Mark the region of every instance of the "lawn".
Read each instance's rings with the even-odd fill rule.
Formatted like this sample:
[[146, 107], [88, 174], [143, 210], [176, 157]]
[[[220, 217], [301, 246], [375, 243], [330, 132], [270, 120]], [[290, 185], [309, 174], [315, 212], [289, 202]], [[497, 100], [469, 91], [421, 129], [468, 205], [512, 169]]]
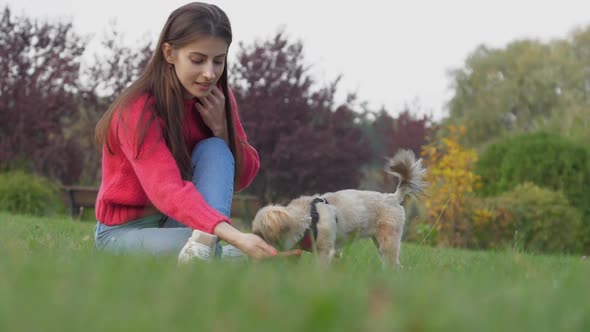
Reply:
[[178, 267], [174, 257], [114, 256], [95, 252], [92, 247], [93, 222], [73, 222], [66, 218], [40, 218], [0, 213], [0, 331], [281, 331], [586, 331], [590, 331], [590, 261], [574, 256], [534, 256], [508, 250], [503, 252], [476, 252], [402, 244], [402, 270], [382, 269], [372, 244], [363, 241], [347, 248], [343, 259], [330, 267], [319, 267], [313, 256], [307, 255], [298, 261], [278, 260], [243, 263], [230, 262], [196, 263]]

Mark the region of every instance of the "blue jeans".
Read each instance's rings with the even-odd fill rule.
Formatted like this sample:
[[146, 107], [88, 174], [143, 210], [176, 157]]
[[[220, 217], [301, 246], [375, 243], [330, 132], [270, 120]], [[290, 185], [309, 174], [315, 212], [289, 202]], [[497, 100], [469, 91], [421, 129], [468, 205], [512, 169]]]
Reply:
[[[148, 216], [117, 226], [107, 226], [98, 221], [95, 228], [95, 245], [97, 249], [111, 251], [119, 253], [134, 252], [156, 254], [178, 254], [192, 234], [192, 229], [181, 223], [162, 214]], [[235, 164], [233, 156], [225, 141], [217, 137], [212, 137], [199, 142], [192, 153], [193, 175], [192, 182], [208, 204], [224, 215], [229, 216], [233, 197], [234, 164]]]

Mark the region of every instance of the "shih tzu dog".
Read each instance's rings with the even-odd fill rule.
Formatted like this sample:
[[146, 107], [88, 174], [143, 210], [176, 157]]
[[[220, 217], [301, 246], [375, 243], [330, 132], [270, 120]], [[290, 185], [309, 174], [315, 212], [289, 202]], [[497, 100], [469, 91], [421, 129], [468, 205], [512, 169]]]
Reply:
[[320, 195], [304, 196], [295, 199], [285, 206], [271, 205], [264, 207], [257, 212], [252, 224], [253, 232], [268, 242], [284, 250], [292, 249], [297, 247], [309, 251], [315, 250], [322, 261], [328, 263], [336, 256], [340, 256], [343, 246], [350, 240], [370, 237], [376, 246], [384, 264], [395, 266], [399, 265], [399, 255], [402, 235], [405, 222], [405, 212], [401, 202], [407, 194], [419, 196], [425, 187], [424, 177], [425, 173], [421, 159], [416, 159], [412, 150], [400, 150], [395, 156], [387, 161], [385, 171], [399, 179], [394, 193], [382, 193], [373, 191], [353, 190], [343, 190]]

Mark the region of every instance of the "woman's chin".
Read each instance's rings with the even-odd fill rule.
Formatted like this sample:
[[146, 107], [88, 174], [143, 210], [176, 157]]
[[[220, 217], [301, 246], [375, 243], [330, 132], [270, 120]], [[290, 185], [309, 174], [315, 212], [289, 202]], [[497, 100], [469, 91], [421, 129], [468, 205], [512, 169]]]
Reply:
[[211, 93], [211, 89], [204, 90], [200, 89], [191, 89], [190, 91], [186, 91], [185, 94], [185, 99], [200, 98], [206, 97], [210, 95]]

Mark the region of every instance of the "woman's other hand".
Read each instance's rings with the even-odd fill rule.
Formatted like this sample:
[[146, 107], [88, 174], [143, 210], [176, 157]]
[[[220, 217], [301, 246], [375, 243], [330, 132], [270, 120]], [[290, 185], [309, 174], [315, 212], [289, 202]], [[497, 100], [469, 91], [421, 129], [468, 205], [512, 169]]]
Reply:
[[222, 138], [228, 143], [228, 132], [225, 109], [225, 98], [222, 91], [216, 86], [212, 88], [212, 89], [210, 94], [205, 97], [199, 97], [197, 102], [195, 102], [195, 107], [200, 114], [204, 122], [211, 130], [214, 136]]

